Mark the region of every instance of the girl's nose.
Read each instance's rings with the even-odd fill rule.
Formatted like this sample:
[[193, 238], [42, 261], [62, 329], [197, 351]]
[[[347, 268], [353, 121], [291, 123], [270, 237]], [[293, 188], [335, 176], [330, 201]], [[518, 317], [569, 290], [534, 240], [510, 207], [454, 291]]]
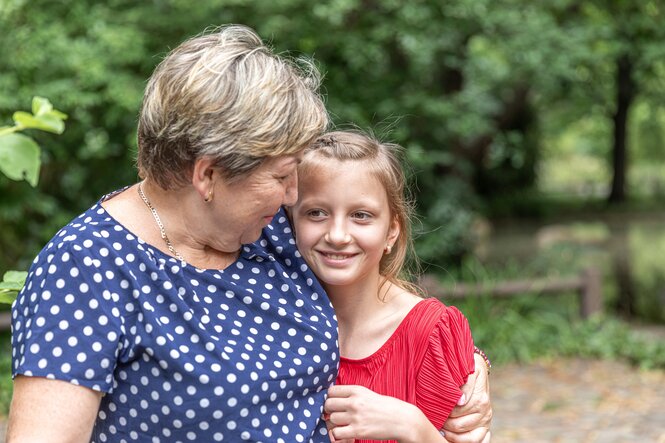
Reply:
[[345, 227], [344, 223], [334, 221], [326, 233], [324, 238], [328, 243], [335, 244], [345, 244], [351, 242], [351, 236]]

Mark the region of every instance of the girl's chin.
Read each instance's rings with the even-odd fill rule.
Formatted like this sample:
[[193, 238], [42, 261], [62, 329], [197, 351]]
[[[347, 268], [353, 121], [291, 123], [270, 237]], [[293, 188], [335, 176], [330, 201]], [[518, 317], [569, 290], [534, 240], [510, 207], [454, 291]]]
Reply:
[[332, 287], [336, 287], [352, 285], [356, 282], [356, 278], [348, 276], [338, 276], [330, 275], [326, 273], [322, 273], [320, 276], [315, 271], [315, 274], [321, 283], [325, 286]]

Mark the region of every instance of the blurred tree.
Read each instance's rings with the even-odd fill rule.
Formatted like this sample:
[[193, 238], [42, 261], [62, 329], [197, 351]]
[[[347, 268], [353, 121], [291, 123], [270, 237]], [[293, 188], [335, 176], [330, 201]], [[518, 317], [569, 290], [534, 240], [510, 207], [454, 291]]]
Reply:
[[[275, 0], [267, 3], [244, 0], [201, 0], [193, 4], [186, 0], [109, 1], [77, 0], [14, 0], [0, 3], [0, 48], [0, 115], [18, 107], [35, 94], [48, 97], [70, 115], [69, 129], [44, 156], [40, 184], [37, 189], [0, 178], [0, 218], [7, 227], [0, 232], [0, 267], [22, 267], [55, 230], [104, 193], [135, 181], [134, 157], [136, 116], [146, 78], [168, 49], [208, 27], [226, 23], [243, 23], [253, 27], [279, 51], [315, 56], [325, 73], [324, 90], [335, 123], [375, 129], [378, 135], [405, 145], [418, 189], [417, 195], [422, 223], [418, 249], [424, 260], [444, 266], [458, 261], [470, 248], [474, 238], [470, 230], [477, 213], [489, 202], [510, 196], [518, 205], [537, 179], [543, 116], [557, 117], [550, 127], [610, 109], [615, 100], [608, 81], [620, 54], [639, 52], [640, 58], [631, 61], [639, 90], [665, 91], [656, 71], [664, 72], [654, 22], [663, 11], [653, 0], [631, 7], [618, 0], [615, 12], [600, 1], [553, 0], [545, 4], [515, 0], [338, 0], [314, 3], [303, 0]], [[612, 43], [619, 25], [643, 30], [624, 38], [622, 45]], [[633, 18], [622, 23], [616, 10]]]
[[662, 74], [665, 67], [665, 48], [662, 44], [665, 34], [665, 6], [661, 1], [651, 0], [643, 2], [588, 0], [584, 1], [571, 1], [560, 19], [564, 25], [584, 30], [587, 37], [586, 46], [592, 50], [589, 56], [580, 59], [576, 70], [581, 73], [576, 84], [576, 95], [582, 95], [581, 101], [601, 112], [602, 117], [611, 119], [612, 125], [611, 145], [609, 151], [613, 174], [608, 201], [614, 203], [626, 201], [626, 179], [629, 162], [628, 130], [632, 107], [640, 97], [647, 103], [662, 104], [665, 90], [662, 80]]

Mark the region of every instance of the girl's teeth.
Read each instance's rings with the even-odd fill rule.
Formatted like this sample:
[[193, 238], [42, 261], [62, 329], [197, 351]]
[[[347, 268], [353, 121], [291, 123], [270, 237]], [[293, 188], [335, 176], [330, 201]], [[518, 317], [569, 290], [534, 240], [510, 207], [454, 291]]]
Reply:
[[341, 260], [346, 258], [347, 257], [343, 255], [327, 254], [326, 254], [329, 258], [337, 260]]

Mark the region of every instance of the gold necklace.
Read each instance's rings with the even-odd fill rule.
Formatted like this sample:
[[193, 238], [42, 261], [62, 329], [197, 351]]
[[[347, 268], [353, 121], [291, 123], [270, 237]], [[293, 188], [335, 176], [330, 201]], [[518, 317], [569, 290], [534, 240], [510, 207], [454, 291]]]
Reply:
[[180, 253], [176, 251], [172, 244], [167, 235], [163, 224], [156, 210], [148, 199], [144, 193], [142, 189], [142, 182], [139, 182], [138, 187], [138, 193], [140, 197], [151, 212], [159, 228], [162, 239], [164, 240], [171, 254], [178, 258], [181, 262], [185, 263], [184, 259]]

